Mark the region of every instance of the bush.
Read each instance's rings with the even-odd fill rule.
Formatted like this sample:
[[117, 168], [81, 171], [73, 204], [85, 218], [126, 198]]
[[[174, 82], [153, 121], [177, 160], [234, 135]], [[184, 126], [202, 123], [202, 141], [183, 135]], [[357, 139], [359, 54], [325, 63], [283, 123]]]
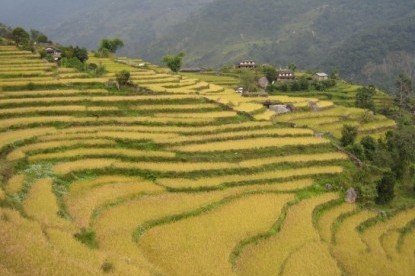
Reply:
[[61, 66], [69, 68], [74, 68], [80, 71], [84, 71], [85, 69], [85, 64], [81, 62], [78, 58], [74, 57], [72, 58], [62, 58], [61, 61]]
[[91, 248], [96, 248], [98, 247], [97, 243], [95, 239], [96, 238], [96, 234], [94, 231], [85, 229], [86, 228], [82, 228], [80, 232], [74, 234], [74, 237], [82, 243], [86, 245]]
[[349, 125], [344, 125], [342, 129], [341, 145], [345, 147], [349, 145], [353, 145], [356, 139], [358, 132], [357, 127], [356, 127]]
[[394, 191], [395, 183], [396, 179], [394, 174], [390, 171], [385, 173], [384, 173], [382, 178], [378, 183], [376, 187], [377, 192], [376, 203], [379, 204], [386, 204], [393, 200], [394, 196], [395, 196]]
[[127, 85], [129, 83], [130, 77], [130, 72], [125, 70], [122, 70], [116, 74], [116, 79], [119, 85]]
[[111, 263], [106, 260], [102, 265], [101, 268], [102, 269], [104, 273], [108, 273], [112, 271], [113, 271], [114, 267], [112, 263]]

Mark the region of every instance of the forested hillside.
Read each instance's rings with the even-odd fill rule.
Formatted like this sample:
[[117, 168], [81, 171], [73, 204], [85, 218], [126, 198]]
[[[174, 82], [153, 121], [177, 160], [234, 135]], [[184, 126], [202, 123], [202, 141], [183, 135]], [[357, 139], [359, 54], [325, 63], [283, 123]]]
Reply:
[[349, 80], [367, 84], [372, 83], [393, 92], [393, 84], [398, 74], [402, 72], [414, 78], [415, 58], [414, 51], [415, 23], [415, 2], [410, 0], [399, 0], [393, 1], [379, 0], [375, 3], [361, 0], [300, 0], [296, 1], [282, 0], [176, 0], [172, 1], [152, 0], [130, 0], [112, 1], [108, 0], [72, 1], [55, 1], [1, 0], [0, 18], [4, 23], [14, 25], [24, 25], [37, 28], [46, 33], [52, 40], [67, 44], [76, 44], [94, 49], [102, 37], [111, 36], [119, 37], [126, 42], [122, 54], [139, 57], [159, 63], [164, 54], [182, 51], [186, 52], [186, 63], [190, 66], [218, 67], [248, 57], [264, 62], [282, 66], [294, 63], [300, 68], [325, 70], [329, 72], [337, 68], [343, 77]]
[[[207, 5], [204, 9], [190, 17], [186, 22], [174, 27], [169, 34], [158, 41], [143, 55], [154, 60], [164, 51], [184, 51], [188, 53], [188, 61], [193, 64], [213, 66], [221, 63], [225, 60], [231, 62], [247, 56], [258, 60], [283, 66], [294, 62], [302, 68], [319, 68], [328, 71], [338, 68], [344, 77], [351, 80], [363, 82], [370, 76], [373, 82], [385, 88], [391, 88], [391, 81], [378, 76], [380, 74], [367, 74], [364, 69], [373, 64], [382, 64], [387, 55], [407, 54], [406, 62], [410, 61], [413, 69], [414, 57], [411, 53], [415, 47], [414, 39], [415, 33], [413, 16], [415, 7], [415, 2], [406, 0], [390, 1], [380, 0], [375, 3], [359, 0], [350, 1], [336, 0], [327, 1], [315, 0], [290, 1], [254, 0], [219, 0]], [[402, 59], [390, 61], [386, 75], [392, 74], [396, 78], [395, 70], [402, 68]], [[155, 47], [160, 50], [155, 52]]]

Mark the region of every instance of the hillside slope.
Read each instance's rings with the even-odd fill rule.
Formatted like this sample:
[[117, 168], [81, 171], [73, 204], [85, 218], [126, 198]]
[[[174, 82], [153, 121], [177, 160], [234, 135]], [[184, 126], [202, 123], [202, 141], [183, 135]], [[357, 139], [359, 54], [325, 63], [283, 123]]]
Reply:
[[[155, 60], [165, 52], [186, 51], [188, 55], [188, 64], [213, 66], [228, 62], [234, 62], [247, 56], [258, 60], [284, 66], [291, 63], [295, 63], [302, 68], [318, 68], [328, 71], [338, 68], [346, 79], [363, 82], [366, 78], [360, 77], [363, 68], [371, 62], [381, 62], [386, 55], [396, 52], [409, 53], [413, 60], [413, 54], [415, 33], [413, 27], [413, 13], [415, 9], [415, 2], [406, 0], [390, 1], [380, 0], [374, 4], [366, 1], [356, 0], [352, 1], [332, 0], [328, 1], [314, 0], [291, 1], [285, 0], [274, 1], [268, 0], [253, 1], [217, 0], [188, 18], [186, 22], [175, 26], [167, 35], [156, 41], [150, 51], [145, 52], [142, 56]], [[384, 88], [391, 88], [390, 83], [376, 77], [373, 81]], [[401, 60], [396, 60], [392, 66], [399, 67]]]

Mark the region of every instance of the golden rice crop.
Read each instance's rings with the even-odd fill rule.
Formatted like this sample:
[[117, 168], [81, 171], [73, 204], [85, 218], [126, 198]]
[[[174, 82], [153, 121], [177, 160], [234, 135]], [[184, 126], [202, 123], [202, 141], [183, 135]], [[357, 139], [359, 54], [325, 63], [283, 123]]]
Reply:
[[385, 119], [385, 120], [370, 122], [359, 126], [359, 131], [371, 131], [379, 129], [390, 128], [395, 128], [396, 126], [396, 122], [392, 120]]
[[199, 104], [175, 104], [167, 105], [163, 104], [159, 105], [141, 105], [133, 107], [129, 106], [129, 109], [134, 110], [163, 110], [161, 109], [170, 110], [194, 110], [207, 109], [211, 109], [218, 108], [218, 106], [214, 104], [208, 103], [203, 104], [197, 103]]
[[106, 148], [80, 148], [78, 149], [63, 151], [56, 153], [37, 154], [29, 157], [28, 160], [32, 162], [37, 161], [52, 159], [59, 159], [77, 156], [77, 157], [92, 156], [101, 156], [112, 155], [116, 156], [137, 157], [159, 157], [170, 158], [175, 156], [175, 153], [171, 152], [149, 151], [143, 151], [130, 149]]
[[152, 84], [169, 85], [174, 83], [178, 84], [179, 82], [179, 78], [170, 76], [166, 77], [160, 77], [157, 75], [153, 76], [155, 77], [149, 77], [147, 76], [144, 78], [133, 77], [132, 80], [135, 83], [139, 85], [148, 84]]
[[315, 241], [307, 243], [298, 250], [295, 251], [286, 261], [283, 268], [280, 272], [281, 275], [309, 275], [320, 276], [325, 275], [329, 276], [336, 275], [342, 275], [342, 272], [338, 266], [336, 260], [331, 256], [329, 251], [326, 245], [320, 242]]
[[121, 181], [93, 187], [85, 191], [79, 192], [75, 194], [70, 194], [65, 197], [65, 201], [67, 209], [74, 221], [78, 227], [87, 227], [94, 210], [107, 202], [123, 197], [127, 197], [132, 195], [136, 195], [142, 193], [150, 193], [163, 192], [162, 188], [144, 180], [139, 181], [125, 183]]
[[253, 167], [287, 162], [288, 163], [296, 163], [316, 161], [326, 161], [345, 160], [349, 158], [346, 154], [338, 152], [332, 152], [330, 153], [308, 154], [303, 154], [283, 156], [272, 157], [266, 158], [254, 159], [240, 162], [239, 165], [242, 167], [248, 168]]
[[5, 193], [1, 187], [0, 189], [0, 201], [4, 199], [5, 197]]
[[140, 101], [140, 100], [144, 101], [151, 100], [164, 100], [162, 99], [171, 100], [169, 99], [173, 100], [194, 99], [200, 99], [200, 97], [196, 95], [170, 95], [156, 96], [152, 95], [154, 96], [114, 96], [98, 97], [94, 97], [91, 99], [92, 101], [109, 102], [127, 101], [128, 102]]
[[[0, 241], [1, 250], [0, 255], [1, 262], [11, 271], [13, 275], [19, 274], [23, 275], [27, 275], [31, 274], [40, 275], [68, 274], [73, 275], [97, 275], [102, 273], [101, 265], [107, 260], [114, 264], [113, 272], [122, 275], [131, 274], [138, 275], [142, 273], [150, 273], [149, 267], [146, 262], [129, 264], [119, 256], [115, 256], [111, 253], [98, 250], [94, 250], [90, 249], [74, 239], [73, 234], [60, 231], [59, 230], [42, 227], [35, 221], [22, 218], [16, 211], [2, 209], [0, 215], [9, 217], [7, 221], [0, 220], [0, 233], [2, 237]], [[157, 273], [156, 271], [152, 271], [151, 273]]]
[[329, 101], [318, 101], [316, 105], [318, 106], [316, 107], [323, 109], [327, 108], [335, 106], [334, 105], [334, 103]]
[[56, 128], [36, 128], [32, 129], [20, 130], [13, 131], [1, 132], [0, 135], [0, 148], [2, 148], [7, 145], [18, 141], [22, 141], [26, 139], [28, 139], [41, 135], [51, 134], [56, 132]]
[[90, 146], [99, 145], [115, 145], [117, 142], [105, 139], [93, 139], [87, 140], [79, 139], [81, 140], [59, 141], [45, 142], [32, 144], [21, 147], [10, 153], [6, 158], [10, 161], [14, 161], [25, 157], [25, 153], [33, 151], [44, 150], [48, 150], [56, 148], [66, 147], [78, 145], [80, 146], [85, 145], [83, 146], [92, 145]]
[[415, 232], [413, 228], [410, 232], [403, 236], [402, 244], [400, 248], [400, 256], [409, 256], [412, 260], [414, 259], [415, 245]]
[[58, 206], [56, 197], [52, 191], [52, 179], [47, 178], [36, 181], [32, 186], [25, 200], [23, 205], [26, 213], [30, 217], [41, 223], [42, 225], [46, 225], [52, 227], [58, 227], [66, 229], [71, 229], [71, 226], [69, 222], [59, 217], [58, 216], [59, 207]]
[[132, 131], [120, 132], [115, 129], [105, 128], [100, 131], [102, 132], [97, 131], [92, 127], [90, 132], [78, 133], [80, 132], [70, 133], [61, 133], [54, 135], [45, 136], [38, 140], [43, 141], [66, 140], [83, 139], [116, 139], [139, 140], [153, 140], [157, 141], [160, 139], [165, 139], [174, 138], [179, 135], [172, 133], [145, 132], [134, 132]]
[[107, 123], [105, 122], [128, 123], [150, 122], [159, 123], [203, 123], [216, 120], [213, 118], [183, 118], [149, 117], [151, 116], [145, 117], [86, 117], [64, 116], [40, 116], [38, 117], [27, 117], [6, 119], [0, 120], [0, 124], [2, 128], [8, 128], [14, 126], [23, 126], [32, 124], [47, 123], [51, 123], [64, 122], [68, 123], [73, 122], [79, 123], [96, 122]]
[[88, 89], [84, 90], [72, 89], [59, 89], [57, 90], [45, 90], [25, 91], [3, 92], [2, 93], [4, 96], [12, 98], [13, 97], [29, 96], [33, 97], [34, 96], [63, 95], [75, 95], [83, 93], [84, 94], [98, 94], [107, 93], [109, 92], [103, 89]]
[[4, 79], [0, 79], [0, 85], [3, 85], [3, 83], [7, 83], [11, 81], [14, 82], [40, 82], [53, 80], [55, 79], [51, 76], [33, 77], [25, 77], [21, 76], [23, 77], [8, 78]]
[[347, 204], [345, 203], [334, 207], [323, 213], [318, 222], [317, 227], [319, 231], [320, 236], [323, 241], [330, 242], [332, 237], [333, 229], [333, 225], [336, 220], [340, 215], [354, 211], [358, 207], [354, 204]]
[[182, 136], [173, 139], [157, 140], [160, 142], [170, 143], [189, 142], [205, 141], [210, 140], [236, 138], [242, 138], [265, 135], [270, 136], [296, 136], [301, 135], [308, 136], [313, 135], [313, 131], [308, 129], [294, 128], [269, 128], [267, 129], [263, 129], [243, 130], [243, 129], [239, 131], [237, 130], [230, 132], [221, 133], [215, 134], [202, 135]]
[[345, 219], [340, 225], [335, 235], [335, 247], [333, 253], [334, 256], [342, 266], [344, 270], [350, 272], [354, 271], [356, 273], [357, 260], [360, 256], [360, 254], [366, 251], [367, 247], [360, 238], [359, 234], [356, 229], [357, 226], [368, 219], [372, 218], [376, 215], [374, 212], [366, 211], [362, 211], [354, 215]]
[[116, 162], [111, 164], [116, 168], [123, 169], [150, 170], [152, 171], [169, 172], [184, 172], [203, 171], [214, 170], [229, 169], [238, 168], [238, 164], [222, 162]]
[[[313, 210], [319, 205], [337, 198], [337, 194], [328, 193], [304, 200], [288, 210], [287, 216], [281, 229], [278, 234], [266, 239], [260, 241], [256, 244], [251, 244], [245, 247], [237, 261], [237, 271], [244, 275], [276, 275], [283, 269], [284, 261], [299, 249], [309, 242], [319, 242], [319, 238], [317, 231], [313, 226], [312, 218]], [[331, 257], [326, 247], [319, 243], [320, 256]], [[336, 263], [331, 259], [325, 260], [324, 265], [330, 264], [329, 269], [334, 271], [339, 270], [331, 265]], [[323, 271], [324, 267], [317, 266], [318, 272]]]
[[276, 114], [274, 111], [269, 110], [265, 110], [264, 112], [257, 114], [254, 115], [254, 118], [257, 120], [266, 120], [268, 121], [272, 119]]
[[1, 215], [9, 217], [8, 221], [0, 220], [0, 234], [2, 238], [0, 241], [0, 257], [2, 264], [6, 265], [9, 270], [13, 271], [13, 275], [20, 274], [34, 274], [38, 275], [45, 274], [56, 274], [57, 271], [65, 271], [65, 273], [81, 275], [87, 271], [90, 273], [99, 273], [99, 268], [87, 268], [86, 263], [84, 269], [81, 269], [79, 264], [74, 263], [73, 260], [68, 259], [58, 251], [53, 249], [45, 236], [40, 224], [32, 220], [25, 219], [20, 216], [17, 211], [1, 209]]
[[17, 104], [38, 103], [42, 103], [47, 104], [57, 102], [82, 102], [91, 99], [90, 97], [84, 96], [75, 96], [73, 97], [55, 97], [35, 98], [28, 98], [10, 99], [6, 99], [2, 100], [1, 104], [5, 105], [8, 104]]
[[186, 188], [209, 187], [218, 186], [222, 184], [231, 183], [236, 183], [246, 181], [268, 180], [277, 179], [295, 177], [306, 176], [310, 176], [324, 174], [337, 174], [342, 172], [344, 168], [337, 166], [316, 166], [304, 168], [290, 169], [278, 171], [264, 172], [253, 174], [247, 175], [233, 174], [229, 174], [225, 176], [209, 177], [201, 178], [197, 179], [163, 178], [157, 179], [157, 183], [165, 186], [177, 188]]
[[277, 219], [284, 204], [293, 199], [293, 195], [285, 195], [266, 194], [249, 196], [230, 202], [219, 208], [205, 214], [174, 223], [153, 228], [142, 236], [138, 243], [139, 248], [143, 250], [151, 261], [158, 265], [167, 273], [174, 275], [196, 275], [208, 271], [214, 275], [231, 275], [233, 271], [228, 257], [235, 246], [242, 240], [268, 230]]
[[[397, 228], [405, 226], [408, 221], [412, 221], [415, 216], [415, 210], [411, 209], [397, 214], [384, 222], [379, 222], [365, 230], [363, 234], [360, 236], [362, 245], [366, 246], [367, 250], [361, 250], [365, 247], [361, 246], [360, 250], [349, 245], [337, 246], [334, 252], [347, 272], [353, 274], [367, 275], [371, 273], [378, 275], [385, 273], [385, 275], [412, 275], [414, 267], [413, 255], [409, 258], [402, 256], [397, 256], [396, 250], [400, 234], [392, 235], [388, 237], [389, 232], [394, 232]], [[358, 265], [363, 262], [365, 266]], [[390, 244], [387, 243], [389, 240]]]
[[19, 114], [23, 113], [42, 112], [56, 112], [60, 111], [67, 112], [74, 112], [97, 111], [111, 111], [118, 110], [118, 108], [116, 107], [104, 107], [94, 106], [96, 107], [90, 106], [81, 106], [72, 105], [68, 106], [46, 106], [32, 107], [14, 108], [4, 109], [0, 110], [0, 114], [4, 115], [5, 114]]
[[232, 108], [236, 111], [251, 113], [252, 112], [258, 111], [264, 108], [263, 105], [258, 104], [254, 103], [241, 103], [241, 104], [237, 106], [233, 106]]
[[69, 174], [67, 173], [83, 170], [100, 169], [108, 167], [110, 167], [118, 160], [114, 159], [81, 159], [83, 160], [78, 160], [76, 161], [59, 163], [53, 167], [53, 171], [58, 174]]
[[386, 254], [387, 258], [399, 258], [397, 249], [399, 240], [401, 234], [399, 231], [395, 230], [389, 230], [389, 231], [383, 234], [380, 239], [382, 246], [382, 247]]
[[5, 187], [5, 191], [9, 194], [14, 194], [20, 192], [23, 188], [25, 178], [24, 174], [17, 174], [10, 178]]
[[219, 201], [225, 197], [243, 193], [247, 187], [241, 187], [243, 188], [231, 189], [220, 191], [196, 193], [169, 193], [145, 196], [124, 202], [102, 211], [97, 218], [93, 226], [97, 233], [97, 238], [101, 249], [107, 250], [125, 256], [133, 260], [145, 258], [141, 251], [131, 237], [131, 235], [139, 225], [144, 224], [146, 221], [155, 220], [168, 216], [185, 212]]
[[98, 186], [114, 183], [129, 183], [133, 182], [137, 183], [143, 181], [143, 179], [138, 177], [132, 177], [117, 175], [102, 175], [92, 179], [86, 178], [88, 179], [82, 179], [75, 181], [70, 184], [69, 190], [67, 196], [73, 196], [79, 193], [81, 193]]
[[385, 253], [381, 245], [381, 238], [383, 234], [390, 230], [404, 227], [407, 223], [415, 219], [415, 209], [409, 209], [411, 210], [403, 211], [395, 215], [390, 219], [382, 223], [379, 223], [369, 228], [363, 233], [362, 238], [369, 248], [373, 254], [377, 254], [380, 259], [384, 253]]
[[185, 118], [204, 119], [211, 119], [220, 118], [233, 117], [237, 115], [237, 113], [233, 111], [219, 111], [221, 112], [216, 112], [196, 113], [156, 113], [155, 115], [156, 117], [173, 118], [180, 118], [187, 119]]
[[57, 134], [51, 135], [46, 135], [38, 138], [41, 141], [63, 139], [65, 134], [71, 134], [97, 132], [141, 132], [174, 133], [189, 133], [208, 132], [231, 131], [235, 131], [245, 129], [267, 127], [273, 125], [269, 122], [245, 122], [243, 123], [233, 124], [213, 125], [193, 127], [187, 126], [121, 126], [117, 125], [101, 126], [91, 126], [71, 127], [57, 132]]
[[206, 143], [199, 144], [195, 144], [180, 146], [173, 148], [176, 150], [186, 152], [207, 152], [216, 151], [239, 150], [260, 148], [273, 147], [282, 147], [292, 145], [310, 145], [310, 146], [314, 145], [325, 144], [329, 143], [329, 141], [325, 139], [317, 137], [295, 137], [283, 138], [280, 137], [276, 138], [252, 138], [240, 140], [227, 141]]

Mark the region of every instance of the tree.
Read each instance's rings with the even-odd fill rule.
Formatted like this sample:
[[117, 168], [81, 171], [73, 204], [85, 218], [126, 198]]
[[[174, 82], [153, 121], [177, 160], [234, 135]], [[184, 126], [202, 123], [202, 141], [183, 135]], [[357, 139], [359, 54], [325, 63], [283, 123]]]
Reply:
[[297, 67], [297, 65], [293, 63], [289, 65], [288, 68], [289, 69], [294, 72], [296, 71]]
[[182, 65], [182, 61], [185, 55], [182, 51], [181, 53], [180, 53], [176, 55], [168, 55], [164, 56], [162, 60], [166, 65], [168, 67], [174, 72], [176, 73], [181, 69]]
[[30, 40], [30, 36], [23, 28], [19, 27], [16, 28], [12, 30], [12, 38], [16, 43], [19, 46], [26, 46], [29, 44]]
[[48, 37], [46, 35], [39, 31], [34, 29], [31, 29], [30, 32], [30, 37], [31, 41], [35, 42], [46, 43], [48, 42]]
[[88, 52], [86, 48], [81, 48], [77, 46], [74, 49], [73, 53], [74, 57], [78, 58], [83, 64], [89, 58], [88, 56]]
[[392, 157], [393, 162], [392, 165], [392, 169], [396, 174], [397, 177], [403, 182], [404, 186], [408, 187], [412, 177], [411, 172], [411, 166], [415, 161], [415, 128], [412, 126], [403, 126], [395, 131], [387, 133], [387, 137], [386, 146]]
[[271, 65], [265, 65], [261, 67], [262, 71], [265, 75], [270, 84], [276, 80], [277, 70]]
[[384, 173], [381, 180], [378, 182], [376, 188], [377, 192], [377, 196], [375, 200], [377, 204], [386, 204], [390, 202], [394, 198], [395, 194], [394, 195], [394, 190], [396, 179], [394, 174], [390, 171]]
[[375, 94], [375, 88], [373, 87], [364, 87], [359, 89], [358, 89], [355, 102], [356, 107], [368, 109], [373, 110], [375, 110], [375, 106], [374, 104], [373, 97]]
[[403, 74], [400, 74], [397, 81], [396, 82], [396, 96], [395, 101], [399, 107], [404, 108], [402, 109], [410, 110], [412, 107], [410, 101], [410, 97], [412, 96], [413, 90], [412, 83], [411, 79], [407, 76]]
[[364, 136], [360, 142], [360, 143], [363, 147], [364, 151], [364, 155], [368, 160], [373, 161], [375, 156], [375, 151], [376, 153], [377, 147], [376, 142], [374, 138], [370, 136]]
[[103, 39], [100, 44], [100, 46], [98, 50], [100, 52], [104, 50], [105, 49], [109, 51], [110, 53], [114, 53], [118, 50], [124, 46], [124, 45], [123, 41], [118, 38], [115, 38], [111, 39]]
[[125, 70], [122, 70], [116, 74], [116, 79], [119, 85], [127, 85], [129, 81], [130, 77], [130, 72]]
[[341, 143], [344, 147], [354, 144], [355, 141], [358, 133], [357, 127], [356, 127], [349, 125], [344, 125], [342, 129], [342, 132]]

